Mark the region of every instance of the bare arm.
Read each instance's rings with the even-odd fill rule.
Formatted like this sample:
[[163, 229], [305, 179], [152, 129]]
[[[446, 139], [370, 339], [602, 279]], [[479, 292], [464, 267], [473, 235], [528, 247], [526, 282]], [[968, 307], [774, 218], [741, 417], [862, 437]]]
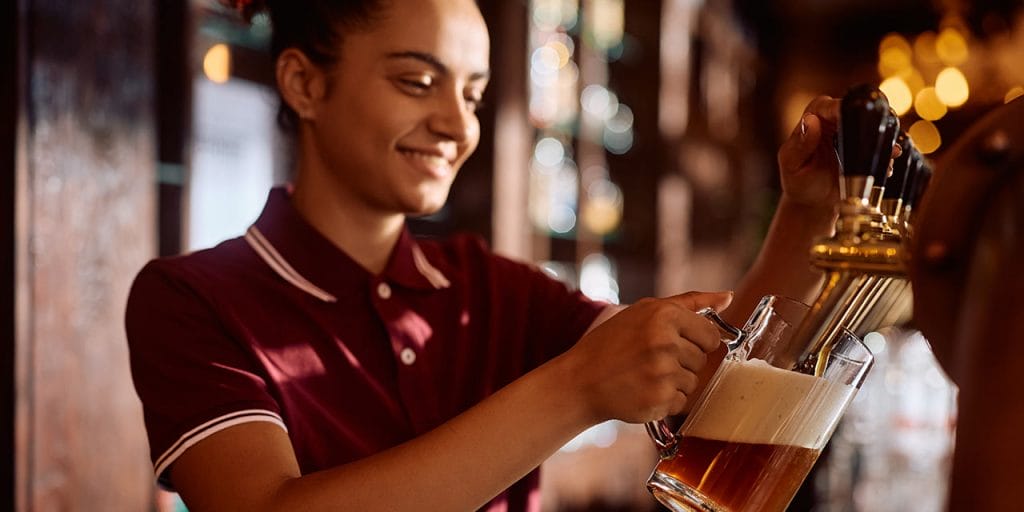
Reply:
[[717, 347], [718, 337], [713, 327], [691, 311], [722, 302], [719, 294], [688, 294], [666, 299], [640, 301], [589, 332], [573, 348], [432, 431], [386, 451], [346, 465], [302, 476], [288, 437], [279, 427], [264, 423], [247, 423], [223, 430], [189, 448], [172, 466], [172, 480], [191, 511], [240, 510], [268, 511], [285, 510], [475, 510], [523, 476], [580, 431], [603, 420], [614, 418], [639, 423], [680, 411], [697, 385], [696, 371], [705, 364], [705, 353]]
[[836, 215], [835, 206], [839, 197], [839, 168], [832, 144], [839, 116], [839, 100], [822, 95], [809, 104], [800, 122], [779, 150], [778, 159], [783, 194], [760, 252], [754, 264], [736, 288], [736, 298], [723, 316], [736, 325], [742, 324], [762, 296], [769, 294], [783, 295], [806, 302], [811, 300], [821, 284], [822, 276], [809, 264], [809, 251], [816, 238], [829, 235], [833, 229]]

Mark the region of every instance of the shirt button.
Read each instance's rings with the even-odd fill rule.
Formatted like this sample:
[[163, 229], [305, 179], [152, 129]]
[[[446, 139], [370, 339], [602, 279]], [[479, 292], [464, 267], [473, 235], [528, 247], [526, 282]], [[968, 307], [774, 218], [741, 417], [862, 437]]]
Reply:
[[400, 358], [403, 363], [408, 366], [414, 364], [416, 360], [416, 353], [410, 348], [404, 348], [400, 353]]
[[377, 293], [380, 298], [385, 300], [390, 298], [392, 292], [390, 286], [384, 282], [380, 282], [377, 287]]

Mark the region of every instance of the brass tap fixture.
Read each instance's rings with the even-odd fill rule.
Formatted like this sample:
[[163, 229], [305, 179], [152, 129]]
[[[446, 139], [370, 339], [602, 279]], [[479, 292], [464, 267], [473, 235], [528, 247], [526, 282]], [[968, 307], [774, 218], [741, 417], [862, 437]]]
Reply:
[[[898, 118], [881, 91], [872, 86], [862, 85], [852, 88], [842, 99], [836, 149], [842, 171], [839, 212], [834, 235], [818, 241], [811, 249], [811, 264], [824, 272], [825, 280], [807, 316], [796, 330], [793, 340], [793, 365], [820, 373], [831, 342], [844, 329], [861, 336], [882, 326], [903, 323], [911, 312], [910, 291], [907, 278], [904, 246], [910, 235], [908, 222], [911, 210], [926, 186], [930, 168], [907, 135], [900, 130]], [[900, 148], [899, 157], [892, 159], [894, 144]]]

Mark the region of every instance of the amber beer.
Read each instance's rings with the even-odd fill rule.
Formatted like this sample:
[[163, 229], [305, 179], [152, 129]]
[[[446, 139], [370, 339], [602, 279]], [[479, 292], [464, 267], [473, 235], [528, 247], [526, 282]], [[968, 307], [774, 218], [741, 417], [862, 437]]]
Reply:
[[700, 506], [688, 504], [694, 510], [752, 511], [784, 511], [810, 470], [856, 389], [852, 386], [830, 382], [822, 378], [778, 369], [758, 360], [738, 361], [726, 359], [704, 397], [695, 407], [683, 428], [677, 455], [661, 462], [655, 470], [655, 477], [673, 487], [686, 488], [685, 492], [705, 503]]

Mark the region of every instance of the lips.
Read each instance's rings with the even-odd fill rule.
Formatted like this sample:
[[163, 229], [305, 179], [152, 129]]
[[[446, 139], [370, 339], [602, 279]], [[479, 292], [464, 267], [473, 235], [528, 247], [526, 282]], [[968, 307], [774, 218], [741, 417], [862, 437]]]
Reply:
[[399, 152], [417, 169], [427, 174], [437, 178], [445, 178], [451, 175], [453, 171], [452, 162], [453, 159], [446, 158], [441, 152], [435, 151], [426, 151], [408, 148], [399, 148]]

